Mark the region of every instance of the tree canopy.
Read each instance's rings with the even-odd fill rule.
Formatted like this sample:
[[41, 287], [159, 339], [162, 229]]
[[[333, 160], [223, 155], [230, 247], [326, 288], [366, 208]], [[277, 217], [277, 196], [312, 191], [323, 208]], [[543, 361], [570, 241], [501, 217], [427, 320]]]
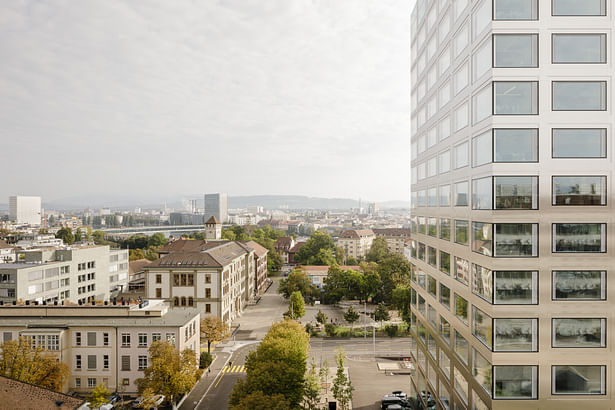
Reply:
[[309, 265], [325, 265], [342, 264], [344, 260], [343, 250], [336, 247], [335, 243], [329, 234], [321, 231], [315, 231], [301, 248], [294, 258], [297, 261], [302, 264]]
[[208, 349], [208, 353], [211, 353], [210, 347], [211, 343], [220, 341], [227, 337], [229, 332], [229, 327], [221, 318], [217, 317], [207, 317], [201, 321], [200, 327], [201, 337], [207, 341]]
[[390, 253], [388, 249], [388, 245], [385, 238], [381, 237], [376, 237], [373, 241], [370, 249], [366, 255], [366, 260], [369, 262], [374, 262], [379, 263], [385, 259]]
[[73, 233], [71, 228], [61, 228], [61, 229], [57, 231], [55, 237], [61, 239], [62, 239], [65, 244], [70, 245], [74, 243], [75, 239], [75, 237]]
[[319, 295], [319, 290], [312, 282], [306, 273], [299, 269], [295, 269], [290, 273], [288, 277], [280, 280], [278, 292], [288, 299], [294, 291], [299, 291], [302, 295], [302, 296], [310, 302]]
[[291, 294], [289, 305], [289, 309], [287, 314], [290, 318], [295, 320], [300, 318], [305, 315], [305, 303], [301, 293], [302, 292], [296, 291]]

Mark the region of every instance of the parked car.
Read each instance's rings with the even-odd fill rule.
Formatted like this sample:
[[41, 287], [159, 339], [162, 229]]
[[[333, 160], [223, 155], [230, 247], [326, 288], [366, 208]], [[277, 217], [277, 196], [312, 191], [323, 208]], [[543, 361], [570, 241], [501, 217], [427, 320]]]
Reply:
[[[165, 396], [160, 394], [153, 396], [150, 403], [150, 408], [157, 407], [161, 405], [165, 400]], [[144, 400], [143, 396], [139, 396], [138, 398], [133, 401], [132, 406], [134, 408], [140, 408], [140, 407], [144, 401]]]
[[387, 410], [412, 409], [412, 407], [409, 402], [409, 401], [403, 398], [390, 394], [391, 395], [386, 395], [382, 397], [381, 404], [381, 410]]
[[120, 397], [118, 393], [113, 393], [113, 394], [107, 397], [108, 403], [113, 405], [114, 404], [120, 400]]
[[400, 390], [395, 390], [397, 391], [394, 391], [390, 394], [399, 397], [403, 399], [407, 399], [407, 394]]

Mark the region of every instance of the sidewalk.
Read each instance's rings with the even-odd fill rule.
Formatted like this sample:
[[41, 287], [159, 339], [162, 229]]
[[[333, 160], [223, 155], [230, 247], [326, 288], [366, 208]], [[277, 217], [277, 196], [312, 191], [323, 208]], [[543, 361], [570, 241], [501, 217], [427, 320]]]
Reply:
[[216, 357], [208, 369], [206, 369], [202, 376], [188, 396], [179, 407], [180, 410], [192, 410], [196, 408], [197, 404], [203, 397], [210, 387], [215, 381], [232, 353], [226, 352], [220, 350], [216, 352]]

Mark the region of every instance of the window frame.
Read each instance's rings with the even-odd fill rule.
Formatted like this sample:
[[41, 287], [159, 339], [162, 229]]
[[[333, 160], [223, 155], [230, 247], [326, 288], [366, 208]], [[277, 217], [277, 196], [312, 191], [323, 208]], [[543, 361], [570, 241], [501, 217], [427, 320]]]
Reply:
[[[576, 222], [553, 222], [551, 225], [551, 244], [552, 242], [551, 250], [551, 254], [591, 254], [589, 255], [598, 254], [607, 254], [608, 250], [608, 224], [604, 222]], [[561, 224], [578, 225], [594, 225], [598, 224], [604, 227], [603, 232], [601, 232], [601, 249], [602, 247], [602, 240], [604, 243], [603, 250], [596, 252], [563, 251], [556, 251], [556, 226]]]
[[[568, 128], [553, 127], [551, 130], [551, 159], [586, 159], [591, 160], [604, 159], [608, 158], [608, 128]], [[603, 156], [597, 157], [569, 157], [555, 156], [555, 134], [558, 130], [580, 130], [578, 131], [587, 130], [600, 130], [604, 133], [600, 137], [604, 139], [604, 152]]]
[[[492, 352], [497, 353], [535, 353], [540, 352], [540, 319], [537, 317], [501, 317], [497, 318], [492, 318]], [[496, 321], [499, 320], [532, 320], [532, 331], [534, 332], [532, 342], [532, 350], [502, 350], [496, 349]]]
[[[539, 163], [540, 147], [540, 128], [492, 128], [492, 163]], [[495, 135], [497, 130], [529, 130], [536, 131], [536, 160], [530, 161], [496, 161], [496, 144]]]
[[[563, 317], [551, 317], [551, 348], [554, 349], [606, 349], [609, 347], [608, 342], [608, 328], [609, 324], [607, 318], [608, 317], [572, 317], [567, 316]], [[600, 346], [580, 346], [576, 347], [570, 346], [556, 346], [555, 341], [556, 335], [554, 326], [556, 320], [560, 320], [562, 319], [564, 320], [569, 319], [577, 320], [588, 319], [595, 319], [601, 321], [601, 335], [604, 339], [604, 345]]]
[[601, 9], [603, 5], [604, 10], [604, 14], [597, 15], [581, 14], [554, 14], [554, 9], [555, 9], [554, 5], [556, 0], [551, 0], [551, 16], [554, 17], [606, 17], [608, 14], [608, 5], [606, 0], [599, 0], [603, 3], [601, 3]]
[[[492, 381], [493, 389], [491, 397], [492, 397], [492, 400], [519, 400], [517, 401], [526, 400], [524, 401], [532, 400], [537, 401], [539, 398], [539, 365], [492, 365]], [[533, 382], [532, 391], [534, 397], [530, 397], [528, 398], [516, 396], [514, 397], [497, 397], [495, 393], [496, 389], [496, 367], [528, 367], [532, 368], [533, 378]]]
[[[608, 112], [608, 97], [609, 99], [608, 80], [551, 80], [551, 112]], [[555, 109], [555, 83], [599, 83], [604, 84], [604, 108], [600, 109]]]
[[[492, 49], [492, 68], [503, 68], [526, 69], [531, 69], [540, 68], [540, 40], [539, 33], [535, 32], [525, 33], [527, 32], [509, 32], [503, 33], [497, 32], [499, 33], [492, 33], [491, 37]], [[496, 66], [496, 42], [495, 40], [496, 36], [521, 36], [524, 35], [535, 37], [534, 43], [535, 47], [535, 54], [533, 57], [536, 61], [535, 65], [529, 66], [512, 66], [500, 65]]]
[[495, 3], [498, 0], [492, 0], [492, 21], [538, 21], [540, 18], [540, 8], [538, 2], [538, 0], [531, 0], [532, 2], [532, 6], [534, 7], [535, 17], [536, 18], [528, 19], [496, 19], [496, 15], [495, 14], [496, 10]]
[[[539, 290], [540, 284], [540, 279], [539, 270], [520, 270], [516, 271], [506, 270], [492, 270], [492, 279], [493, 305], [512, 306], [534, 306], [539, 305], [540, 294]], [[536, 289], [532, 289], [532, 294], [535, 294], [536, 298], [536, 303], [527, 303], [523, 304], [517, 303], [496, 303], [496, 289], [497, 291], [496, 282], [496, 277], [498, 272], [532, 272], [532, 284], [535, 284]]]
[[[576, 65], [581, 64], [585, 65], [608, 64], [608, 38], [607, 33], [602, 32], [598, 33], [586, 33], [564, 32], [560, 32], [556, 33], [551, 33], [551, 64], [558, 65], [562, 64], [571, 65]], [[601, 52], [604, 52], [604, 61], [596, 62], [555, 62], [555, 39], [558, 35], [581, 36], [600, 36], [604, 38], [604, 44], [601, 44], [602, 49]]]
[[[608, 388], [607, 383], [607, 366], [602, 364], [593, 365], [583, 364], [561, 364], [559, 365], [551, 365], [551, 395], [556, 396], [606, 396]], [[604, 388], [604, 393], [576, 393], [578, 392], [570, 393], [555, 393], [555, 385], [556, 375], [555, 371], [557, 367], [563, 367], [561, 366], [580, 367], [600, 367], [603, 378], [601, 382]]]
[[[555, 207], [570, 207], [585, 206], [592, 207], [607, 206], [608, 196], [608, 175], [552, 175], [551, 179], [551, 183], [552, 201], [551, 205]], [[571, 178], [577, 177], [582, 178], [594, 177], [603, 179], [602, 184], [603, 184], [602, 188], [601, 197], [604, 193], [604, 199], [600, 198], [605, 202], [602, 204], [556, 204], [555, 201], [556, 197], [555, 186], [555, 179], [560, 177], [564, 177]]]
[[[521, 81], [509, 80], [497, 80], [492, 82], [492, 116], [540, 116], [540, 81], [536, 80]], [[520, 113], [516, 114], [506, 113], [496, 113], [496, 90], [495, 83], [531, 83], [536, 85], [534, 90], [536, 94], [536, 101], [535, 105], [536, 111], [535, 113]]]
[[[516, 259], [520, 258], [524, 259], [529, 258], [540, 258], [540, 230], [539, 223], [535, 222], [523, 222], [522, 224], [532, 225], [532, 235], [535, 233], [535, 237], [536, 241], [535, 247], [536, 253], [535, 255], [502, 255], [500, 256], [496, 255], [497, 235], [496, 230], [498, 225], [516, 225], [519, 223], [504, 222], [506, 223], [493, 223], [494, 226], [493, 231], [493, 258], [506, 259]], [[535, 227], [535, 232], [534, 231], [534, 225]]]
[[[555, 269], [551, 269], [551, 300], [556, 302], [583, 301], [588, 301], [599, 302], [607, 300], [608, 282], [607, 277], [607, 269], [597, 270], [593, 270], [581, 271], [584, 272], [600, 272], [601, 292], [601, 299], [592, 299], [582, 298], [570, 299], [556, 298], [555, 278], [557, 273], [566, 272], [571, 272], [571, 270]], [[578, 270], [573, 272], [579, 272]]]

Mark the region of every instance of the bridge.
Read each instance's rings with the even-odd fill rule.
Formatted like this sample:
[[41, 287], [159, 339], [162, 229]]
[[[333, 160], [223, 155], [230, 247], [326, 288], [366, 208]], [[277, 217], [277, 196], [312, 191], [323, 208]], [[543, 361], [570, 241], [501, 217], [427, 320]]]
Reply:
[[204, 225], [162, 225], [158, 226], [129, 227], [121, 228], [115, 228], [101, 229], [107, 236], [114, 237], [120, 237], [138, 234], [144, 234], [151, 235], [157, 233], [162, 233], [167, 237], [172, 234], [179, 236], [184, 233], [190, 233], [204, 231]]

